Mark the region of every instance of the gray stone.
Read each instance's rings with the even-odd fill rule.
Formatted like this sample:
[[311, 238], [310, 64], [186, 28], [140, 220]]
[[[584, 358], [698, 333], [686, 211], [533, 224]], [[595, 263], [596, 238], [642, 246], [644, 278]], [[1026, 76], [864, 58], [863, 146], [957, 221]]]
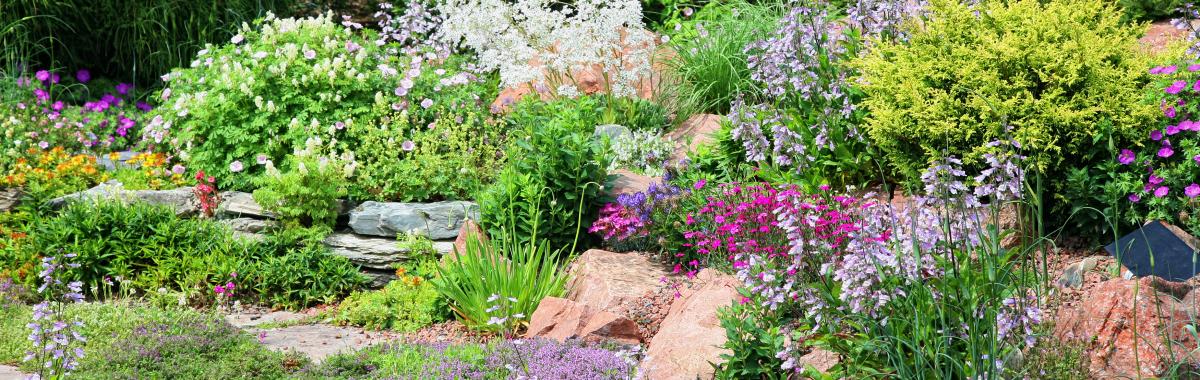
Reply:
[[0, 212], [5, 212], [13, 210], [19, 203], [22, 193], [21, 188], [7, 188], [3, 189], [0, 189]]
[[121, 183], [115, 180], [111, 180], [90, 189], [50, 200], [47, 204], [53, 208], [60, 208], [73, 201], [88, 199], [114, 199], [129, 202], [140, 201], [156, 205], [168, 206], [175, 210], [176, 214], [181, 216], [196, 215], [199, 210], [194, 201], [195, 198], [192, 187], [183, 187], [167, 190], [126, 190]]
[[7, 365], [0, 365], [0, 379], [26, 379], [29, 375], [22, 372], [16, 367]]
[[350, 212], [349, 225], [358, 234], [393, 238], [403, 232], [414, 232], [436, 240], [456, 238], [463, 221], [468, 218], [478, 221], [479, 215], [478, 205], [472, 202], [460, 201], [453, 201], [429, 203], [388, 203], [369, 201], [358, 206]]
[[1098, 262], [1098, 257], [1089, 257], [1081, 261], [1071, 265], [1064, 269], [1063, 274], [1056, 280], [1056, 284], [1060, 287], [1065, 288], [1080, 288], [1083, 283], [1085, 273], [1095, 268]]
[[615, 124], [606, 124], [602, 125], [599, 125], [594, 128], [594, 136], [606, 136], [611, 140], [615, 140], [620, 137], [630, 135], [631, 131], [627, 127]]
[[293, 326], [275, 329], [253, 329], [247, 330], [253, 335], [257, 336], [260, 343], [272, 349], [280, 351], [295, 351], [305, 355], [315, 362], [319, 363], [327, 357], [338, 353], [352, 351], [394, 340], [398, 337], [386, 332], [370, 333], [358, 328], [340, 327], [323, 324]]
[[[391, 239], [361, 236], [347, 233], [336, 233], [328, 236], [323, 243], [330, 248], [332, 254], [348, 258], [352, 262], [362, 267], [383, 270], [391, 270], [394, 265], [407, 260], [409, 252], [408, 248], [401, 248], [396, 239]], [[453, 248], [453, 242], [434, 242], [434, 248], [440, 255], [450, 252]]]
[[110, 171], [116, 170], [118, 167], [123, 168], [129, 168], [134, 166], [127, 164], [127, 161], [133, 158], [137, 153], [132, 151], [123, 151], [119, 152], [116, 152], [118, 156], [114, 162], [107, 154], [101, 155], [95, 157], [98, 165], [99, 165]]
[[287, 311], [272, 311], [265, 313], [238, 313], [225, 315], [226, 321], [237, 328], [243, 329], [257, 326], [268, 323], [283, 323], [300, 321], [307, 317], [305, 314]]
[[218, 222], [229, 226], [233, 231], [251, 234], [257, 234], [274, 227], [278, 224], [275, 221], [241, 217], [237, 218], [229, 219], [223, 219]]

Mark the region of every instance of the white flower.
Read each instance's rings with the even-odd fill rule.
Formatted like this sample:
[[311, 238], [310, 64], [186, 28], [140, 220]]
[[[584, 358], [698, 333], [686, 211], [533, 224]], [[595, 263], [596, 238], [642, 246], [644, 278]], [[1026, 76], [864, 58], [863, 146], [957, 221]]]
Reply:
[[243, 35], [239, 33], [231, 38], [230, 42], [234, 44], [238, 44], [240, 43], [244, 40], [244, 36]]

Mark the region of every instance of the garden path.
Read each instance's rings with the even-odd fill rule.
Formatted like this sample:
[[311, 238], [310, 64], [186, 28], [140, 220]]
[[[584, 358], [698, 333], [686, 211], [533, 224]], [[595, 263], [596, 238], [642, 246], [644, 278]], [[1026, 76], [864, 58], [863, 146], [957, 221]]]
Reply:
[[398, 339], [399, 335], [392, 333], [368, 331], [360, 328], [335, 326], [311, 320], [312, 313], [299, 313], [283, 311], [274, 311], [265, 313], [238, 313], [227, 315], [226, 319], [229, 323], [258, 337], [260, 343], [272, 349], [280, 351], [293, 351], [303, 354], [317, 363], [334, 354], [357, 350], [368, 346]]
[[19, 371], [17, 367], [10, 366], [6, 365], [0, 365], [0, 380], [17, 379], [24, 379], [27, 375]]

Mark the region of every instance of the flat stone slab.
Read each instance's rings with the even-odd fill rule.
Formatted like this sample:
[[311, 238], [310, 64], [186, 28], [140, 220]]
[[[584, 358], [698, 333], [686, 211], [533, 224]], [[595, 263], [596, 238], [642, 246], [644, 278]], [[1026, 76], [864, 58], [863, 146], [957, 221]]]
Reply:
[[361, 329], [335, 326], [323, 324], [314, 324], [287, 327], [276, 329], [251, 329], [246, 331], [258, 337], [260, 342], [266, 347], [280, 351], [294, 351], [304, 354], [316, 363], [320, 363], [326, 358], [335, 354], [352, 351], [378, 344], [399, 339], [399, 335], [394, 335], [384, 332], [366, 332]]
[[299, 313], [287, 311], [273, 311], [264, 314], [260, 313], [241, 313], [225, 315], [226, 321], [237, 328], [244, 329], [254, 327], [268, 323], [281, 323], [301, 320], [307, 317], [307, 315]]
[[11, 379], [15, 380], [20, 379], [25, 379], [28, 375], [20, 371], [15, 367], [7, 365], [0, 365], [0, 380], [4, 380]]
[[479, 206], [473, 202], [459, 201], [451, 201], [427, 203], [404, 203], [367, 201], [350, 211], [349, 225], [356, 234], [394, 238], [400, 233], [414, 233], [426, 236], [434, 240], [453, 239], [457, 237], [460, 227], [465, 219], [479, 220]]

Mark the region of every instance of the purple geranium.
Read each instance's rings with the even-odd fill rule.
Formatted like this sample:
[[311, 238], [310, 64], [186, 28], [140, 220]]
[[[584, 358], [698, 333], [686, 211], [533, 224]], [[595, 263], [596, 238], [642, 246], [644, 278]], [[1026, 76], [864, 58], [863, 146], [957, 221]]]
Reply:
[[1174, 82], [1164, 90], [1165, 93], [1174, 95], [1179, 93], [1187, 87], [1188, 83], [1182, 80], [1179, 80]]
[[1133, 163], [1136, 159], [1136, 153], [1129, 149], [1122, 149], [1118, 157], [1118, 162], [1123, 165], [1128, 165]]

